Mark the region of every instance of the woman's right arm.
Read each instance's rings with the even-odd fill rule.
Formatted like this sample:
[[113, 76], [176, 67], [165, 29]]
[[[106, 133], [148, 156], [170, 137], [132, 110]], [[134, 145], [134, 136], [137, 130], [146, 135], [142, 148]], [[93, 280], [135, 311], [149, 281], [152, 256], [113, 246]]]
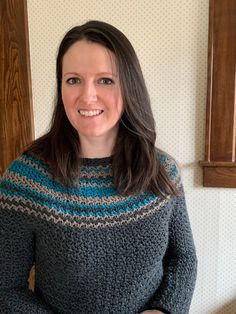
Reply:
[[[3, 314], [16, 314], [20, 313], [35, 314], [48, 314], [53, 312], [38, 296], [28, 289], [28, 278], [30, 270], [34, 262], [34, 237], [32, 223], [30, 216], [17, 208], [19, 205], [19, 201], [22, 197], [22, 209], [27, 207], [27, 204], [23, 201], [24, 196], [19, 194], [16, 183], [15, 189], [9, 188], [10, 185], [8, 185], [11, 175], [5, 175], [0, 181], [0, 312]], [[14, 184], [11, 185], [13, 188]], [[16, 202], [16, 197], [18, 202]]]

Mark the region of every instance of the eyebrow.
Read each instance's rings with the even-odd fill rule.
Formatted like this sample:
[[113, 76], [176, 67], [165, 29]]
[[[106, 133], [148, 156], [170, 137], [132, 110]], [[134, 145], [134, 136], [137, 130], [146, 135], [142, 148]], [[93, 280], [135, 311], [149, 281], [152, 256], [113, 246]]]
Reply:
[[[95, 75], [100, 75], [98, 76], [103, 75], [110, 75], [114, 77], [116, 77], [119, 75], [109, 72], [100, 72]], [[71, 75], [80, 76], [80, 74], [76, 72], [68, 72], [64, 74], [63, 77], [68, 76], [66, 75]]]

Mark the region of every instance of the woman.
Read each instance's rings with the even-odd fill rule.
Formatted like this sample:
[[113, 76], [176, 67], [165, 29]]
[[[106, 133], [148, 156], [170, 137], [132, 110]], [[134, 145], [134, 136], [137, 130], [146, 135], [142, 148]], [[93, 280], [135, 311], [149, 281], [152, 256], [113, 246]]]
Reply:
[[[188, 313], [196, 278], [196, 255], [178, 168], [170, 156], [155, 148], [156, 132], [148, 94], [136, 54], [128, 39], [118, 30], [109, 24], [97, 21], [90, 21], [69, 31], [62, 40], [57, 57], [57, 101], [51, 127], [48, 133], [34, 142], [6, 171], [0, 185], [0, 248], [2, 253], [0, 261], [0, 306], [2, 313], [92, 313], [137, 314], [160, 313], [183, 314]], [[36, 271], [35, 293], [27, 289], [28, 274], [34, 263]]]

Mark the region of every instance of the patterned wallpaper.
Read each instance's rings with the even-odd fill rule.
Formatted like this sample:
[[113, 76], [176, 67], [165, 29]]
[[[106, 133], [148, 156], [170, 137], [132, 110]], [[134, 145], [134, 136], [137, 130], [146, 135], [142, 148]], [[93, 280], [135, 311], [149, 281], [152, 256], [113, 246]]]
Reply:
[[198, 253], [199, 265], [198, 279], [190, 314], [236, 314], [236, 252], [235, 248], [236, 238], [235, 224], [236, 218], [236, 192], [232, 189], [215, 189], [202, 187], [202, 171], [197, 161], [204, 159], [204, 140], [207, 64], [208, 8], [208, 0], [151, 0], [147, 1], [139, 0], [96, 0], [92, 1], [80, 0], [28, 0], [28, 6], [33, 93], [35, 128], [36, 137], [44, 133], [48, 126], [50, 121], [54, 101], [55, 83], [55, 58], [59, 43], [65, 32], [71, 27], [92, 19], [102, 20], [112, 24], [125, 33], [135, 48], [139, 57], [150, 94], [157, 127], [158, 139], [157, 145], [175, 157], [181, 166], [188, 207]]

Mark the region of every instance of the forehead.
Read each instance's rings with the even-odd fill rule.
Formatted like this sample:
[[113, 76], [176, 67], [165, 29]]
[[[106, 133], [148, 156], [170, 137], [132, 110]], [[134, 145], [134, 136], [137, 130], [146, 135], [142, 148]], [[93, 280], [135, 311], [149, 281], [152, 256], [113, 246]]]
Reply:
[[68, 50], [63, 57], [62, 66], [63, 70], [71, 70], [72, 67], [77, 68], [83, 71], [90, 69], [96, 69], [100, 71], [112, 71], [112, 72], [116, 71], [116, 58], [113, 52], [108, 49], [100, 44], [84, 40], [80, 40], [73, 44]]

